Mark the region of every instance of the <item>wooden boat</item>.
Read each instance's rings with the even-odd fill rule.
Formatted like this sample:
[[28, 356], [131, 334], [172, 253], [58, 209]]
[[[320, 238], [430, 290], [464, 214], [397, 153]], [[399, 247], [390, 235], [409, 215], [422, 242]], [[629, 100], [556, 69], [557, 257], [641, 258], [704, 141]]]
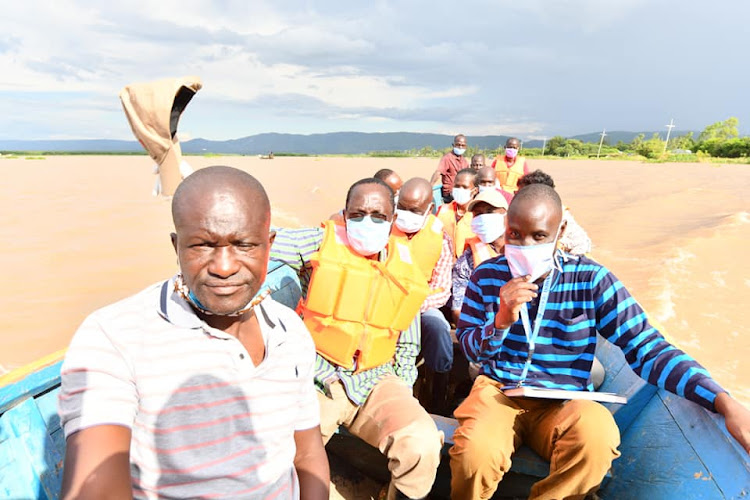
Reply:
[[[626, 405], [609, 405], [622, 434], [621, 457], [615, 461], [598, 495], [604, 499], [729, 499], [750, 497], [750, 458], [725, 430], [723, 419], [690, 402], [647, 384], [630, 370], [618, 348], [601, 339], [596, 352], [606, 371], [605, 380], [600, 390], [624, 395], [629, 399]], [[0, 498], [19, 499], [57, 499], [59, 495], [65, 444], [56, 410], [60, 368], [63, 354], [62, 350], [0, 378]], [[500, 485], [496, 498], [523, 498], [531, 484], [548, 473], [549, 465], [525, 447], [515, 454], [511, 471]], [[379, 480], [387, 481], [388, 473], [384, 459], [377, 450], [342, 432], [329, 445], [329, 451], [345, 457], [348, 461]], [[300, 295], [299, 282], [295, 273], [285, 265], [271, 261], [266, 283], [275, 299], [288, 305], [295, 305]], [[445, 459], [432, 492], [432, 498], [448, 498], [450, 474]], [[456, 421], [447, 417], [433, 416], [446, 436], [445, 452], [449, 448]]]

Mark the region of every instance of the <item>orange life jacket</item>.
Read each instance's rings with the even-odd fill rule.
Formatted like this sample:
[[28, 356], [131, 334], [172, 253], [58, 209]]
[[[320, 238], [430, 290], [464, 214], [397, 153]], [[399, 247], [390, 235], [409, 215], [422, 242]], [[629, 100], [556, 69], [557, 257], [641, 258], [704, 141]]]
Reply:
[[475, 236], [471, 229], [472, 213], [467, 211], [460, 220], [456, 221], [456, 217], [457, 203], [454, 201], [450, 203], [441, 205], [437, 215], [438, 219], [444, 224], [445, 232], [452, 238], [454, 245], [454, 252], [456, 258], [462, 254], [466, 248], [467, 240]]
[[505, 155], [497, 157], [495, 166], [496, 174], [498, 180], [501, 188], [510, 193], [515, 193], [518, 189], [518, 179], [524, 175], [525, 157], [520, 156], [516, 157], [515, 163], [510, 167], [507, 166]]
[[498, 253], [493, 249], [491, 245], [483, 243], [477, 236], [467, 241], [470, 246], [475, 268], [481, 263], [491, 258], [498, 256]]
[[366, 258], [353, 251], [348, 244], [345, 225], [328, 220], [324, 225], [324, 235], [320, 250], [311, 256], [312, 272], [306, 299], [297, 308], [315, 343], [317, 352], [332, 363], [359, 372], [379, 366], [392, 360], [400, 332], [407, 329], [416, 316], [422, 303], [430, 292], [423, 275], [414, 263], [408, 240], [399, 236], [391, 235], [387, 248], [387, 259], [383, 262]]
[[409, 239], [407, 235], [394, 226], [392, 231], [394, 235], [405, 238], [409, 241], [412, 255], [415, 259], [418, 266], [424, 275], [428, 283], [432, 277], [433, 272], [442, 252], [442, 246], [444, 226], [443, 222], [431, 214], [429, 214], [422, 229], [415, 234]]

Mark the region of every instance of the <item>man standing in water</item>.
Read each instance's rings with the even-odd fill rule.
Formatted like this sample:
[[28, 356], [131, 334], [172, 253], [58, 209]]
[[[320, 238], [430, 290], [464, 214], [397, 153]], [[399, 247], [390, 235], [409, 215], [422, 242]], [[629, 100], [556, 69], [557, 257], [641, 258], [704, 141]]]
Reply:
[[454, 186], [454, 180], [458, 171], [469, 167], [469, 163], [464, 156], [467, 148], [467, 143], [466, 138], [463, 134], [455, 135], [451, 151], [443, 155], [436, 170], [431, 179], [431, 185], [436, 185], [439, 175], [442, 185], [442, 195], [444, 203], [448, 203], [453, 200], [452, 194], [452, 190]]
[[595, 492], [619, 452], [620, 433], [612, 415], [602, 404], [578, 398], [567, 401], [507, 397], [503, 389], [522, 385], [579, 391], [588, 390], [598, 333], [622, 349], [631, 368], [645, 380], [724, 416], [728, 430], [746, 450], [750, 450], [750, 412], [728, 395], [694, 359], [668, 343], [660, 333], [650, 325], [643, 310], [620, 283], [607, 269], [585, 256], [562, 258], [555, 248], [564, 229], [561, 199], [551, 187], [535, 183], [519, 190], [510, 205], [507, 215], [504, 255], [481, 263], [470, 278], [456, 334], [468, 359], [482, 366], [468, 398], [454, 411], [459, 423], [450, 452], [452, 477], [451, 499], [490, 498], [510, 466], [512, 453], [524, 442], [550, 463], [550, 474], [532, 487], [530, 498], [581, 498]]
[[504, 155], [496, 157], [491, 166], [496, 169], [500, 188], [512, 194], [518, 190], [517, 182], [520, 177], [529, 173], [528, 163], [524, 157], [519, 157], [518, 155], [520, 148], [520, 142], [516, 137], [511, 137], [506, 141]]
[[246, 173], [229, 167], [211, 167], [196, 171], [179, 185], [171, 202], [175, 232], [171, 235], [181, 274], [90, 315], [75, 334], [62, 367], [59, 413], [67, 441], [62, 497], [82, 499], [118, 498], [195, 498], [219, 495], [224, 498], [328, 499], [329, 466], [320, 435], [318, 404], [313, 383], [314, 346], [308, 330], [293, 311], [257, 293], [264, 281], [274, 234], [269, 232], [271, 204], [258, 180]]
[[417, 264], [419, 258], [411, 250], [409, 241], [402, 235], [392, 233], [395, 206], [393, 190], [379, 179], [369, 178], [354, 183], [348, 191], [342, 221], [328, 220], [322, 228], [279, 230], [272, 249], [272, 257], [286, 262], [300, 273], [304, 299], [298, 308], [316, 344], [315, 379], [321, 411], [321, 432], [326, 443], [342, 424], [353, 434], [378, 449], [387, 457], [391, 477], [387, 498], [423, 498], [431, 489], [439, 463], [442, 437], [433, 420], [411, 392], [417, 375], [416, 358], [420, 350], [419, 309], [430, 292], [425, 275]]

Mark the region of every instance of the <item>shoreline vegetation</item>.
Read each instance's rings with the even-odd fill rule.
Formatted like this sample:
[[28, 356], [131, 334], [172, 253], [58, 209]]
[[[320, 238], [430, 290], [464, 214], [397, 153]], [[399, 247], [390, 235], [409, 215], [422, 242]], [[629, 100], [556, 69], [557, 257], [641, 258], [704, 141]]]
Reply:
[[[594, 155], [577, 154], [566, 156], [559, 156], [548, 154], [542, 155], [540, 149], [522, 150], [522, 155], [529, 159], [562, 160], [598, 160], [603, 162], [612, 161], [631, 161], [645, 163], [695, 163], [718, 164], [750, 164], [750, 157], [716, 157], [709, 154], [695, 153], [676, 153], [668, 152], [655, 158], [649, 158], [635, 153], [601, 154], [599, 158]], [[275, 157], [335, 158], [433, 158], [437, 160], [450, 149], [446, 148], [445, 152], [437, 149], [435, 154], [424, 155], [412, 153], [408, 151], [375, 151], [359, 154], [318, 154], [273, 152]], [[146, 152], [108, 152], [86, 151], [0, 151], [0, 160], [22, 159], [27, 160], [44, 160], [49, 156], [148, 156]], [[257, 157], [262, 155], [252, 154], [208, 153], [201, 154], [183, 153], [183, 157]], [[490, 152], [486, 150], [477, 150], [476, 154], [485, 154], [488, 164], [495, 158], [497, 152]], [[472, 156], [466, 153], [467, 159]]]
[[[676, 162], [685, 163], [719, 163], [750, 164], [750, 136], [740, 137], [738, 131], [739, 120], [734, 116], [725, 120], [709, 125], [695, 138], [693, 132], [664, 141], [656, 132], [649, 140], [642, 134], [637, 135], [629, 144], [619, 140], [615, 145], [610, 145], [604, 136], [600, 142], [589, 142], [557, 136], [545, 140], [543, 148], [522, 148], [520, 154], [528, 158], [604, 160], [621, 160], [654, 163]], [[438, 158], [450, 151], [452, 147], [440, 148], [424, 147], [404, 150], [385, 150], [356, 154], [310, 154], [302, 152], [273, 152], [275, 157], [331, 157], [374, 158]], [[146, 156], [146, 151], [0, 151], [0, 159], [44, 160], [46, 156], [104, 155], [111, 156]], [[499, 145], [496, 149], [481, 148], [469, 144], [464, 156], [468, 158], [476, 154], [484, 154], [488, 162], [504, 153], [504, 144]], [[183, 156], [213, 157], [238, 156], [265, 156], [257, 154], [205, 153], [183, 153]]]

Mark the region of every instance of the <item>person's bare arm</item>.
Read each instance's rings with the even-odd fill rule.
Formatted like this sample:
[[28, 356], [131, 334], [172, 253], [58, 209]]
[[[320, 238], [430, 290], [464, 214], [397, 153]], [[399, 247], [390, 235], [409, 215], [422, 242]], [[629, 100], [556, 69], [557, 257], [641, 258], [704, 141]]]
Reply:
[[435, 185], [442, 184], [441, 175], [441, 174], [440, 170], [436, 170], [432, 175], [430, 179], [430, 184], [434, 186]]
[[118, 425], [100, 425], [81, 430], [69, 436], [67, 440], [61, 496], [62, 499], [90, 500], [132, 500], [132, 491], [129, 458], [131, 429]]
[[296, 454], [294, 460], [294, 464], [299, 480], [301, 500], [324, 500], [329, 498], [330, 476], [328, 460], [323, 443], [320, 428], [318, 426], [307, 430], [295, 431], [294, 436], [296, 447]]
[[735, 400], [727, 393], [721, 393], [716, 396], [714, 405], [717, 412], [724, 416], [726, 428], [729, 432], [745, 450], [748, 453], [750, 453], [750, 411], [741, 404]]

